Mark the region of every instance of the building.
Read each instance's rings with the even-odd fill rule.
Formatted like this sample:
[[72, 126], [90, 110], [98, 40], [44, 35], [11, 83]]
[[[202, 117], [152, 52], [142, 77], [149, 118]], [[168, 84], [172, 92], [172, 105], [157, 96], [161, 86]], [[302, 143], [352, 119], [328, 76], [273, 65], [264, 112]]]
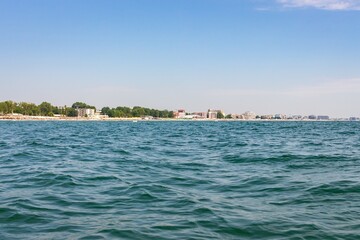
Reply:
[[192, 112], [193, 118], [198, 118], [203, 119], [207, 118], [207, 113], [205, 112], [194, 112], [193, 114]]
[[256, 119], [256, 114], [254, 112], [248, 111], [242, 114], [243, 115], [243, 119], [249, 120], [254, 119]]
[[317, 120], [330, 120], [330, 117], [328, 116], [317, 116]]
[[102, 115], [101, 111], [99, 110], [95, 111], [95, 112], [94, 116], [90, 116], [93, 118], [98, 119], [104, 119], [110, 117], [107, 115]]
[[207, 114], [207, 118], [210, 119], [217, 119], [217, 112], [215, 111], [209, 110]]
[[145, 116], [141, 118], [144, 120], [152, 120], [155, 118], [152, 116]]
[[288, 117], [286, 115], [282, 114], [275, 114], [274, 119], [285, 119]]
[[269, 120], [274, 118], [274, 116], [272, 115], [261, 115], [260, 119], [261, 118], [263, 120]]
[[221, 113], [225, 118], [225, 113], [221, 110], [215, 110], [209, 109], [207, 115], [208, 119], [217, 119], [218, 117], [218, 113]]
[[359, 121], [360, 119], [360, 118], [355, 117], [351, 117], [350, 116], [349, 121]]
[[184, 109], [180, 109], [176, 111], [174, 111], [174, 118], [185, 118], [186, 114], [186, 111]]
[[77, 108], [78, 117], [95, 117], [95, 109], [87, 108], [79, 108], [78, 110]]
[[293, 114], [292, 119], [297, 120], [301, 120], [304, 118], [300, 115], [294, 115]]
[[231, 114], [231, 118], [234, 119], [244, 119], [243, 116], [244, 115], [235, 114]]

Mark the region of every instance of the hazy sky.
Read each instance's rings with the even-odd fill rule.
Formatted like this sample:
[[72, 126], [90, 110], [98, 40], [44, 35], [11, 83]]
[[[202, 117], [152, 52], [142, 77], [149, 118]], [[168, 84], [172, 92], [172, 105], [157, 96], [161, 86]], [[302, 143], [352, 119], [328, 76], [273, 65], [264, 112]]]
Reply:
[[184, 108], [189, 111], [205, 111], [209, 108], [223, 109], [227, 113], [241, 113], [248, 110], [261, 114], [275, 113], [298, 114], [327, 114], [333, 116], [360, 116], [360, 1], [356, 0], [0, 0], [0, 101], [9, 100], [39, 103], [46, 100], [56, 105], [69, 105], [76, 101], [82, 101], [98, 107], [133, 106], [137, 105], [170, 110]]

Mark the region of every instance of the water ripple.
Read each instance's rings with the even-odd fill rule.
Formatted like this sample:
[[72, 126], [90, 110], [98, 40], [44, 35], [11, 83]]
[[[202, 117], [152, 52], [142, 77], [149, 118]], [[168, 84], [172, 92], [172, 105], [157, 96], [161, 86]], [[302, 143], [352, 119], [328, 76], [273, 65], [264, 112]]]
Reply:
[[360, 124], [356, 122], [136, 122], [15, 122], [0, 122], [0, 239], [218, 239], [359, 239], [360, 233]]

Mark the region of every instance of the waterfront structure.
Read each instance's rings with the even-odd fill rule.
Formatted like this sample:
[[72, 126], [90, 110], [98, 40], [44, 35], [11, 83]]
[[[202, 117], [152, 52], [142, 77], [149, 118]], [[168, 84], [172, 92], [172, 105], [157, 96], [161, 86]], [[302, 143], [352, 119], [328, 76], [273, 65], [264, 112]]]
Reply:
[[286, 115], [282, 114], [275, 114], [274, 118], [277, 119], [285, 119], [288, 117]]
[[186, 116], [186, 111], [184, 109], [180, 109], [176, 111], [174, 111], [174, 118], [185, 118]]
[[317, 116], [317, 120], [330, 120], [330, 117], [328, 116]]
[[217, 119], [218, 117], [219, 112], [221, 114], [225, 117], [225, 113], [221, 110], [217, 110], [209, 109], [207, 115], [208, 119]]
[[155, 118], [152, 116], [145, 116], [141, 118], [144, 120], [152, 120]]
[[205, 112], [195, 112], [190, 115], [193, 115], [193, 118], [197, 118], [204, 119], [207, 117], [207, 113]]
[[230, 115], [232, 119], [247, 120], [252, 120], [256, 119], [256, 114], [253, 112], [248, 111], [242, 114], [230, 114]]
[[95, 109], [89, 108], [79, 108], [78, 110], [77, 108], [78, 117], [95, 117]]
[[103, 115], [101, 111], [99, 110], [95, 111], [95, 112], [94, 116], [90, 116], [91, 118], [98, 119], [102, 119], [109, 118], [109, 116], [107, 115]]
[[192, 114], [189, 114], [185, 116], [184, 115], [183, 119], [193, 119], [197, 118], [197, 116]]
[[231, 118], [234, 119], [244, 119], [243, 116], [244, 115], [238, 114], [231, 114]]
[[256, 114], [254, 112], [248, 111], [242, 114], [243, 115], [243, 119], [249, 120], [256, 119]]
[[297, 120], [301, 120], [304, 118], [300, 115], [294, 115], [293, 114], [292, 119]]
[[217, 112], [209, 109], [207, 115], [208, 119], [216, 119], [217, 117]]
[[262, 115], [260, 118], [264, 120], [268, 120], [273, 119], [274, 116], [272, 115]]

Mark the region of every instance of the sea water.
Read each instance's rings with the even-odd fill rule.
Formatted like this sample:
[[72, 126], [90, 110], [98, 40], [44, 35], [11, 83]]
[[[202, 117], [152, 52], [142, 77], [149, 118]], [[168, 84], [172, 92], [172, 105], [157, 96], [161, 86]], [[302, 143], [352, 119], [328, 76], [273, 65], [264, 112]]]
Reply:
[[203, 121], [95, 122], [40, 122], [28, 121], [20, 122], [2, 121], [0, 125], [0, 239], [228, 239], [360, 239], [360, 122], [207, 122]]

